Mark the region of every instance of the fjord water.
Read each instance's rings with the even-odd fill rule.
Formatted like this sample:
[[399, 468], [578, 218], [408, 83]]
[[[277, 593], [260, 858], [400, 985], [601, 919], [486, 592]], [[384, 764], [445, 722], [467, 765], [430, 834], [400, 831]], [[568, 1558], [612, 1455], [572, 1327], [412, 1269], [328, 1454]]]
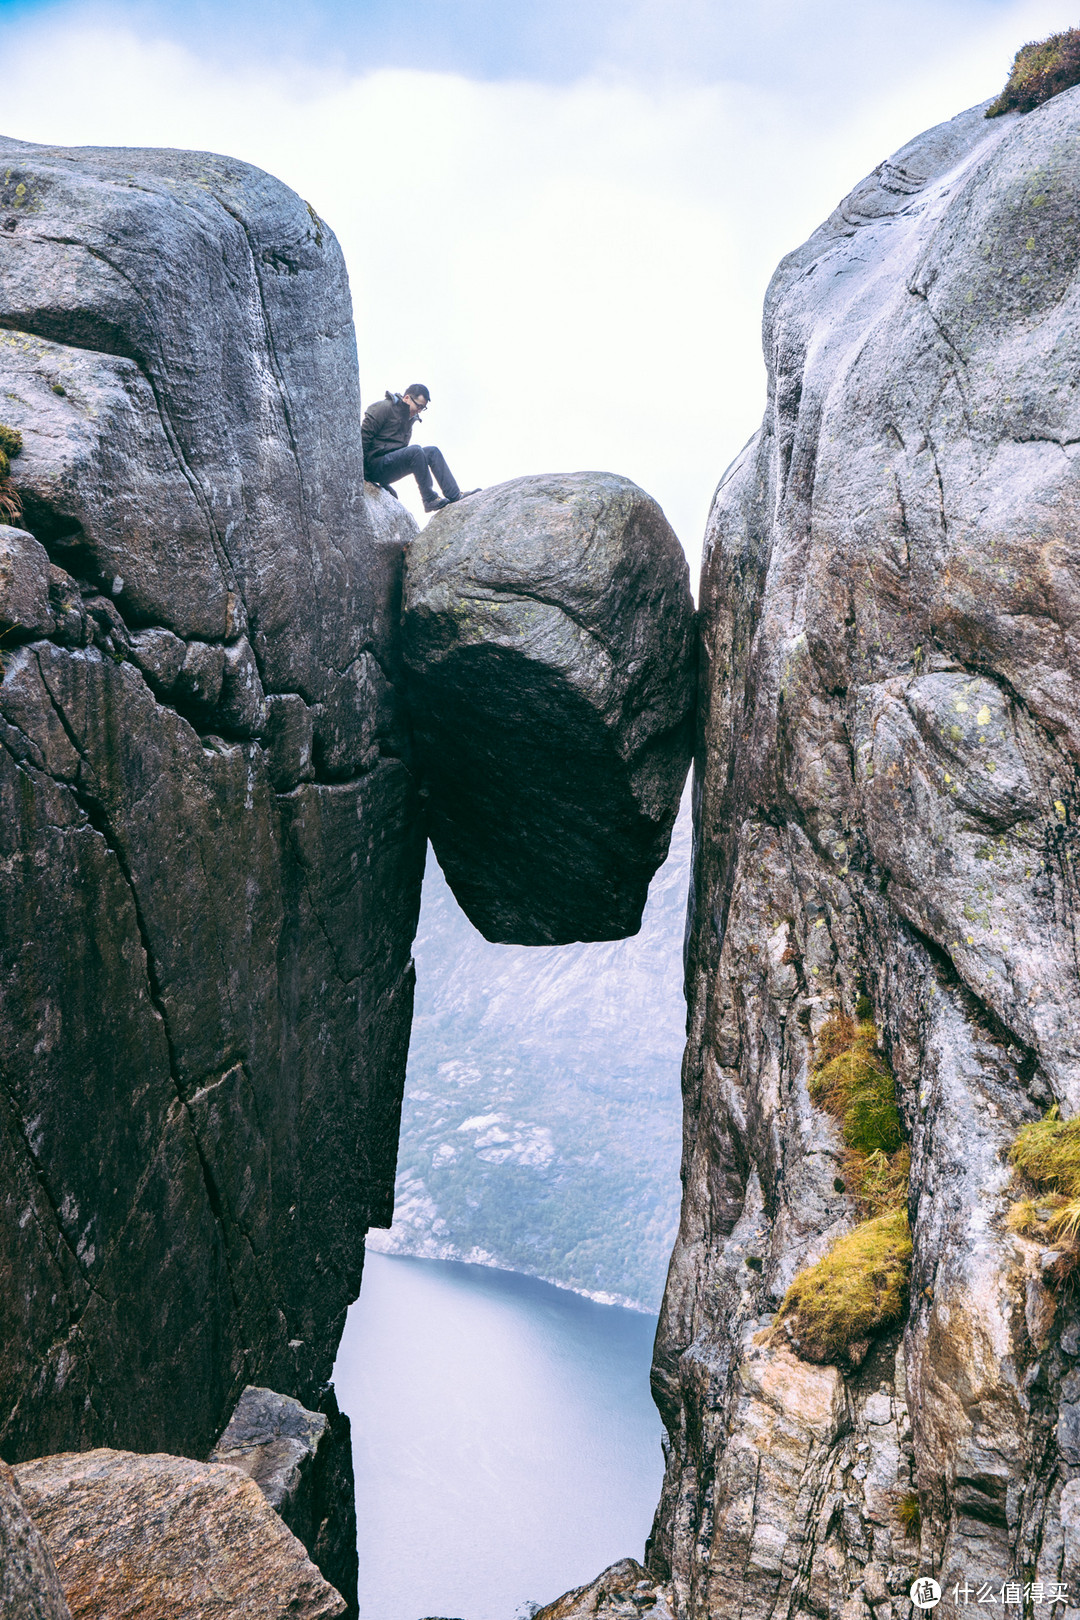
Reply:
[[357, 1498], [361, 1620], [417, 1620], [430, 1615], [468, 1620], [511, 1620], [527, 1601], [543, 1603], [592, 1578], [618, 1557], [641, 1556], [662, 1481], [661, 1426], [649, 1393], [648, 1374], [656, 1318], [594, 1301], [521, 1275], [471, 1265], [369, 1254], [360, 1298], [350, 1311], [335, 1370], [338, 1401], [352, 1419]]

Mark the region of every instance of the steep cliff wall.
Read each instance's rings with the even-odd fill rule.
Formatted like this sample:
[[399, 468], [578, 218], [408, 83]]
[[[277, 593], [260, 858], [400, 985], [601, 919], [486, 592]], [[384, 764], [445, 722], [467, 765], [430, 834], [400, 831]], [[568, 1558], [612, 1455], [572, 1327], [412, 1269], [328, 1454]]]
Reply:
[[[1080, 959], [1077, 947], [1078, 615], [1080, 611], [1080, 89], [1027, 114], [987, 122], [978, 108], [919, 138], [878, 168], [778, 271], [768, 294], [764, 335], [771, 390], [764, 426], [721, 481], [709, 525], [702, 600], [704, 689], [697, 757], [696, 858], [688, 958], [690, 1037], [685, 1065], [684, 1209], [657, 1342], [655, 1384], [671, 1440], [667, 1478], [650, 1554], [655, 1572], [672, 1574], [679, 1616], [901, 1616], [915, 1571], [970, 1583], [1064, 1582], [1080, 1605], [1080, 1326], [1074, 1294], [1056, 1282], [1061, 1250], [1009, 1229], [1011, 1147], [1019, 1130], [1057, 1102], [1066, 1117], [1080, 1112]], [[840, 1013], [875, 1022], [910, 1146], [911, 1298], [893, 1327], [815, 1363], [767, 1332], [791, 1282], [863, 1217], [841, 1126], [809, 1087]]]
[[212, 1445], [244, 1384], [263, 1384], [318, 1405], [347, 1308], [358, 1291], [365, 1229], [390, 1220], [399, 1109], [412, 998], [410, 947], [419, 900], [424, 838], [398, 700], [396, 639], [404, 533], [388, 496], [364, 500], [355, 347], [345, 269], [333, 234], [297, 196], [256, 169], [204, 153], [48, 149], [4, 141], [0, 157], [0, 417], [25, 443], [12, 468], [31, 534], [6, 530], [0, 588], [0, 1190], [0, 1449], [10, 1460], [100, 1444], [201, 1455]]

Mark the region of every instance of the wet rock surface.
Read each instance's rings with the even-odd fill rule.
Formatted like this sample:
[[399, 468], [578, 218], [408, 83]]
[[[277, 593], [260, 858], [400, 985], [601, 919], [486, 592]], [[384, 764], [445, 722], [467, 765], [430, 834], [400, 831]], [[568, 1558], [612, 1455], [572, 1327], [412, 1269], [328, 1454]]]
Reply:
[[39, 1531], [26, 1511], [16, 1479], [9, 1466], [0, 1461], [0, 1614], [10, 1620], [72, 1620], [52, 1558]]
[[0, 165], [0, 418], [24, 436], [15, 470], [27, 531], [0, 528], [0, 1261], [0, 1451], [11, 1460], [100, 1443], [205, 1456], [247, 1384], [267, 1385], [319, 1408], [347, 1306], [358, 1292], [365, 1229], [390, 1220], [398, 1123], [412, 998], [411, 947], [423, 860], [422, 814], [409, 763], [398, 638], [403, 547], [414, 526], [395, 501], [364, 493], [354, 335], [344, 266], [333, 234], [297, 196], [257, 169], [206, 153], [51, 149], [4, 140]]
[[356, 1614], [357, 1544], [350, 1422], [338, 1409], [332, 1392], [320, 1412], [310, 1412], [297, 1401], [270, 1390], [249, 1386], [243, 1393], [230, 1421], [207, 1461], [236, 1468], [255, 1481], [266, 1500], [302, 1544], [327, 1581], [348, 1601], [350, 1614]]
[[628, 480], [602, 472], [517, 478], [442, 510], [408, 548], [404, 626], [412, 718], [427, 791], [430, 839], [452, 889], [472, 923], [491, 941], [535, 945], [618, 938], [637, 931], [650, 879], [666, 853], [689, 757], [694, 687], [693, 607], [685, 558], [658, 505]]
[[[710, 518], [702, 590], [703, 689], [696, 773], [696, 859], [691, 914], [683, 1215], [658, 1336], [653, 1380], [672, 1445], [649, 1567], [672, 1582], [679, 1617], [840, 1616], [891, 1620], [908, 1612], [907, 1586], [918, 1571], [971, 1582], [1066, 1583], [1077, 1606], [1076, 1511], [1080, 1462], [1071, 1415], [1080, 1344], [1075, 1293], [1054, 1290], [1040, 1246], [1007, 1230], [1009, 1150], [1019, 1128], [1057, 1102], [1067, 1117], [1080, 1110], [1076, 876], [1078, 531], [1080, 414], [1080, 92], [1070, 90], [1029, 115], [985, 122], [980, 107], [917, 139], [874, 172], [776, 273], [765, 307], [770, 398], [763, 428], [722, 479]], [[904, 1328], [870, 1344], [859, 1367], [812, 1366], [761, 1339], [793, 1277], [861, 1218], [845, 1181], [841, 1130], [807, 1090], [817, 1031], [836, 1007], [854, 1015], [866, 997], [893, 1072], [911, 1154], [912, 1298]]]
[[169, 1615], [187, 1620], [325, 1620], [345, 1614], [345, 1601], [323, 1578], [255, 1484], [234, 1469], [173, 1457], [97, 1449], [83, 1453], [46, 1457], [21, 1464], [15, 1469], [23, 1501], [53, 1558], [73, 1620], [164, 1620]]

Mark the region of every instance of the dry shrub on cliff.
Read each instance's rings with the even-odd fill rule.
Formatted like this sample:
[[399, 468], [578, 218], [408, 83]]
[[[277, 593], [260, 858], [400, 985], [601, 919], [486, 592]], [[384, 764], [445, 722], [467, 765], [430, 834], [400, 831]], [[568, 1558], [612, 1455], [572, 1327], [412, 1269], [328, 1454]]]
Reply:
[[1040, 1188], [1080, 1199], [1080, 1118], [1062, 1121], [1056, 1106], [1050, 1109], [1045, 1117], [1022, 1128], [1010, 1152], [1010, 1160]]
[[921, 1507], [918, 1492], [908, 1491], [897, 1502], [897, 1516], [908, 1538], [917, 1541], [921, 1533]]
[[23, 512], [22, 503], [17, 491], [9, 478], [0, 478], [0, 522], [17, 527], [22, 520]]
[[1024, 1126], [1010, 1150], [1010, 1160], [1019, 1172], [1044, 1195], [1039, 1198], [1022, 1198], [1012, 1205], [1007, 1217], [1009, 1229], [1037, 1239], [1060, 1244], [1064, 1250], [1055, 1274], [1062, 1280], [1080, 1267], [1080, 1118], [1062, 1120], [1055, 1105], [1043, 1119]]
[[22, 434], [0, 422], [0, 522], [16, 525], [21, 521], [23, 514], [22, 501], [10, 478], [10, 459], [18, 455], [23, 447]]
[[1026, 44], [1016, 53], [1005, 88], [984, 115], [989, 118], [1014, 110], [1024, 113], [1029, 112], [1052, 97], [1080, 82], [1080, 28], [1072, 28], [1039, 41]]
[[815, 1040], [816, 1060], [809, 1087], [812, 1100], [840, 1122], [846, 1151], [844, 1161], [845, 1179], [867, 1214], [876, 1215], [901, 1206], [906, 1201], [910, 1168], [910, 1153], [903, 1141], [902, 1125], [896, 1101], [894, 1077], [884, 1055], [877, 1049], [877, 1030], [871, 1018], [856, 1020], [837, 1010], [824, 1022]]
[[900, 1320], [907, 1310], [912, 1246], [906, 1209], [896, 1209], [863, 1223], [837, 1241], [822, 1259], [798, 1274], [787, 1291], [767, 1338], [772, 1344], [788, 1343], [802, 1358], [819, 1364], [844, 1360], [852, 1346], [869, 1340], [874, 1334]]
[[845, 1169], [848, 1181], [855, 1192], [860, 1205], [868, 1214], [876, 1215], [904, 1207], [908, 1197], [911, 1163], [910, 1150], [906, 1143], [890, 1156], [880, 1151], [865, 1155], [849, 1152], [845, 1159]]

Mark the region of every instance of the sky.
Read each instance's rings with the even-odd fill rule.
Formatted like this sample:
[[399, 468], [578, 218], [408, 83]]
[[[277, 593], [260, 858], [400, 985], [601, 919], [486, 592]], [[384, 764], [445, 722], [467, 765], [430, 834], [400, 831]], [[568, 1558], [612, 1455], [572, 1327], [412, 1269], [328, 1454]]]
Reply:
[[338, 234], [350, 269], [364, 402], [421, 380], [433, 401], [418, 438], [441, 447], [466, 488], [531, 473], [600, 468], [630, 477], [661, 501], [696, 570], [711, 495], [724, 469], [759, 423], [766, 393], [759, 318], [767, 281], [781, 256], [800, 243], [859, 179], [916, 133], [998, 92], [1020, 45], [1080, 21], [1077, 0], [360, 0], [64, 0], [0, 0], [3, 134], [39, 143], [189, 147], [224, 152], [267, 169], [301, 192]]

